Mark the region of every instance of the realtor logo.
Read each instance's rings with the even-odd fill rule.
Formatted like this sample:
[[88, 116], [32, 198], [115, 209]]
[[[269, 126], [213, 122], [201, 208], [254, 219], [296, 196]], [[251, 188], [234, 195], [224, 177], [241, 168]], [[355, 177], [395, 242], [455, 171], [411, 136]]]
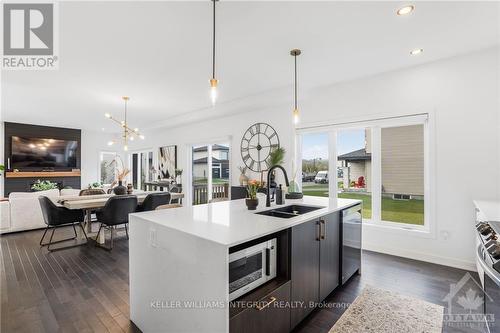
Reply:
[[56, 35], [56, 17], [55, 13], [56, 3], [16, 3], [3, 3], [3, 50], [2, 69], [55, 69], [57, 61], [56, 48], [57, 44]]

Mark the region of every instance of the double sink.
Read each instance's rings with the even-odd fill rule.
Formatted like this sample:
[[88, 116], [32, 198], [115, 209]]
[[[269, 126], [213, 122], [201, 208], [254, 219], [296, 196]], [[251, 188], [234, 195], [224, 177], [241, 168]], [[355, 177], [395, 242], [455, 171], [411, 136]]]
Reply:
[[291, 218], [311, 212], [320, 209], [325, 208], [323, 207], [306, 206], [300, 205], [291, 205], [269, 210], [258, 212], [254, 214], [269, 216], [281, 218]]

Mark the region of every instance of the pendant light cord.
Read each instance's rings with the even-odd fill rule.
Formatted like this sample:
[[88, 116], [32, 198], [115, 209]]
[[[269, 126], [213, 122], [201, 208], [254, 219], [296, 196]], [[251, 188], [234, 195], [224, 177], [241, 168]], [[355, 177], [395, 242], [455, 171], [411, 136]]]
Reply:
[[215, 79], [215, 68], [216, 62], [215, 64], [216, 50], [216, 28], [215, 24], [216, 16], [216, 7], [215, 9], [216, 1], [218, 0], [212, 0], [213, 4], [213, 43], [212, 66], [213, 64], [212, 78]]
[[297, 108], [297, 56], [295, 53], [294, 58], [294, 103], [295, 111]]

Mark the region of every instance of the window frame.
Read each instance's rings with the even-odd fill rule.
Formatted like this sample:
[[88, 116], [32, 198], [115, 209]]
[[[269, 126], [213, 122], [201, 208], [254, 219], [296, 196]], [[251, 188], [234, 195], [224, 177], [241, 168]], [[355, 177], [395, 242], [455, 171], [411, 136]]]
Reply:
[[[434, 141], [434, 117], [432, 113], [420, 113], [416, 114], [374, 119], [347, 121], [341, 123], [323, 124], [317, 126], [296, 128], [295, 133], [295, 163], [301, 166], [302, 158], [302, 135], [321, 132], [329, 134], [329, 156], [336, 156], [335, 163], [329, 163], [329, 173], [336, 172], [337, 158], [337, 133], [341, 130], [357, 128], [371, 128], [372, 160], [371, 180], [372, 184], [372, 218], [363, 220], [367, 227], [385, 228], [390, 232], [402, 233], [412, 232], [423, 237], [435, 237], [436, 233], [435, 214], [435, 192], [434, 188], [435, 180], [435, 159], [434, 146], [429, 143]], [[381, 128], [387, 128], [414, 125], [423, 125], [424, 163], [424, 226], [399, 222], [385, 221], [381, 219], [381, 200], [382, 196], [381, 189], [382, 174], [381, 165]], [[330, 182], [329, 191], [331, 199], [337, 199], [338, 189], [337, 182]], [[302, 186], [300, 177], [300, 185]]]

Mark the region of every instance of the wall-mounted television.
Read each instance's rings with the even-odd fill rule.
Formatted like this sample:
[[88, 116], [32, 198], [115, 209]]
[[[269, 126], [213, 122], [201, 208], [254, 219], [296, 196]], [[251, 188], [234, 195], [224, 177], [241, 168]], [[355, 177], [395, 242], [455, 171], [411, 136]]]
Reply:
[[30, 138], [15, 136], [11, 136], [11, 168], [20, 170], [49, 169], [64, 169], [77, 168], [77, 159], [78, 141], [73, 141], [63, 140], [48, 138]]

